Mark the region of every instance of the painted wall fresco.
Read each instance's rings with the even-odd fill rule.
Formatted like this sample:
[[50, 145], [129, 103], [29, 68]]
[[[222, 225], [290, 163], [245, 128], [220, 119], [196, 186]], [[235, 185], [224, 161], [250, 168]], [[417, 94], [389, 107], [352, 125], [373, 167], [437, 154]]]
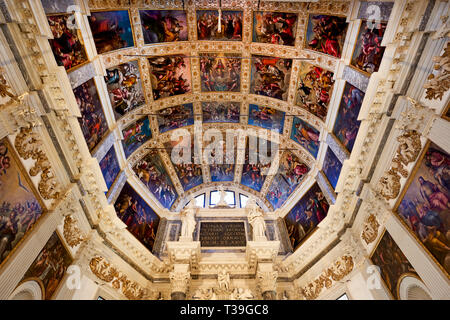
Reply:
[[326, 151], [324, 162], [323, 160], [323, 165], [322, 169], [325, 175], [333, 188], [335, 189], [337, 184], [342, 167], [342, 164], [330, 148], [328, 148], [327, 153]]
[[31, 229], [43, 213], [43, 208], [37, 198], [26, 174], [14, 153], [13, 148], [9, 143], [5, 137], [0, 142], [0, 264], [5, 261], [11, 252]]
[[296, 104], [306, 110], [318, 117], [322, 120], [326, 119], [328, 108], [332, 93], [334, 83], [333, 76], [334, 76], [333, 72], [329, 71], [305, 62], [300, 62], [300, 71], [296, 96]]
[[287, 59], [264, 56], [258, 56], [252, 56], [251, 79], [250, 93], [266, 96], [279, 99], [286, 101], [288, 93], [292, 64], [292, 59]]
[[140, 10], [139, 12], [144, 40], [145, 44], [179, 41], [188, 41], [188, 30], [186, 16], [186, 12], [182, 10]]
[[159, 132], [162, 133], [185, 126], [192, 125], [194, 124], [193, 104], [189, 103], [190, 104], [179, 105], [163, 109], [157, 111], [157, 118], [159, 126]]
[[148, 59], [151, 69], [151, 80], [153, 92], [153, 96], [155, 100], [166, 97], [187, 93], [191, 92], [191, 79], [189, 58], [182, 56], [172, 55], [174, 56], [163, 56]]
[[312, 186], [284, 218], [286, 225], [289, 237], [293, 250], [296, 250], [304, 239], [314, 231], [317, 226], [326, 216], [328, 212], [329, 205], [322, 191], [316, 182]]
[[142, 159], [135, 165], [133, 169], [141, 181], [157, 199], [164, 207], [169, 209], [178, 197], [177, 193], [162, 161], [156, 150], [152, 150]]
[[278, 145], [274, 144], [273, 148], [271, 141], [259, 139], [257, 144], [249, 143], [249, 139], [248, 137], [246, 149], [245, 157], [241, 179], [241, 184], [260, 192], [266, 178], [272, 162], [278, 149]]
[[241, 88], [240, 87], [241, 61], [237, 54], [226, 53], [226, 55], [223, 53], [200, 53], [200, 65], [201, 85], [201, 89], [203, 92], [216, 91], [222, 91], [239, 92]]
[[111, 51], [134, 46], [134, 39], [128, 10], [121, 10], [119, 11], [107, 11], [91, 12], [91, 16], [88, 16], [89, 23], [97, 50], [98, 54], [106, 53]]
[[123, 137], [122, 143], [124, 152], [127, 159], [131, 154], [152, 137], [149, 120], [148, 117], [143, 117], [132, 124], [122, 131]]
[[382, 41], [387, 24], [388, 23], [382, 22], [380, 23], [370, 22], [363, 20], [358, 34], [354, 50], [350, 64], [360, 70], [370, 74], [378, 71], [384, 52], [385, 48], [380, 45]]
[[88, 60], [80, 31], [75, 24], [75, 20], [71, 19], [71, 15], [66, 14], [62, 15], [52, 15], [47, 17], [54, 39], [48, 39], [58, 66], [64, 66], [67, 71], [69, 71], [73, 68], [81, 65], [87, 62]]
[[398, 206], [397, 212], [410, 229], [446, 271], [450, 274], [450, 241], [448, 236], [450, 232], [450, 155], [432, 142], [425, 150], [404, 190], [404, 194]]
[[194, 140], [184, 139], [186, 140], [174, 141], [170, 141], [165, 143], [164, 145], [168, 154], [171, 159], [177, 158], [177, 156], [182, 159], [186, 158], [186, 161], [180, 161], [180, 163], [173, 163], [174, 168], [181, 183], [184, 190], [186, 191], [203, 183], [203, 178], [201, 164], [201, 159], [195, 159]]
[[131, 61], [112, 68], [106, 69], [106, 73], [105, 80], [112, 107], [113, 107], [114, 113], [116, 120], [127, 113], [146, 103], [144, 92], [143, 93], [142, 81], [140, 73], [139, 64], [137, 60]]
[[238, 41], [242, 41], [243, 15], [242, 11], [234, 11], [222, 10], [221, 27], [219, 31], [219, 14], [217, 10], [197, 10], [196, 14], [197, 18], [197, 34], [198, 40], [215, 40], [228, 41], [226, 40]]
[[320, 144], [319, 138], [321, 133], [318, 130], [301, 119], [294, 116], [291, 132], [290, 138], [301, 145], [307, 150], [316, 158], [319, 150]]
[[284, 123], [285, 119], [285, 113], [281, 111], [272, 108], [266, 107], [261, 107], [250, 103], [249, 108], [249, 113], [248, 124], [261, 127], [270, 130], [272, 130], [280, 134], [283, 134]]
[[260, 11], [258, 12], [254, 12], [253, 21], [254, 26], [253, 31], [253, 42], [259, 42], [283, 45], [294, 46], [297, 26], [297, 14], [293, 13], [273, 12], [264, 12]]
[[394, 298], [399, 300], [399, 285], [403, 276], [409, 275], [415, 276], [419, 278], [415, 270], [406, 257], [386, 230], [377, 247], [373, 253], [371, 259], [374, 265], [379, 266], [381, 277]]
[[289, 151], [285, 151], [281, 157], [278, 170], [268, 190], [266, 198], [271, 204], [275, 210], [281, 207], [302, 181], [304, 177], [308, 172], [309, 170], [308, 166], [301, 161], [296, 155]]
[[[230, 150], [228, 150], [226, 144], [222, 144], [222, 154], [216, 154], [216, 150], [213, 148], [210, 154], [211, 156], [207, 158], [210, 165], [210, 173], [212, 182], [227, 181], [233, 181], [234, 179], [235, 164], [236, 160], [237, 148], [237, 140], [235, 136], [232, 146], [230, 144]], [[206, 142], [209, 144], [210, 141]]]
[[240, 112], [241, 104], [238, 102], [202, 102], [203, 123], [215, 123], [219, 122], [234, 123], [239, 123], [240, 119]]
[[306, 43], [305, 48], [320, 52], [339, 58], [341, 57], [348, 26], [346, 22], [346, 17], [340, 17], [328, 15], [319, 15], [309, 14], [308, 23], [306, 34]]
[[361, 91], [349, 83], [347, 82], [345, 85], [334, 127], [333, 132], [338, 139], [350, 153], [352, 151], [360, 125], [360, 121], [357, 120], [364, 97], [365, 93]]
[[67, 269], [72, 264], [72, 258], [55, 231], [54, 232], [36, 258], [25, 274], [23, 279], [24, 281], [31, 280], [37, 281], [43, 290], [43, 295], [45, 300], [50, 300], [57, 289], [59, 287]]
[[98, 94], [96, 85], [94, 79], [89, 80], [73, 90], [77, 103], [81, 113], [81, 118], [78, 118], [84, 137], [91, 152], [98, 144], [108, 130], [108, 126]]
[[120, 171], [120, 167], [115, 150], [114, 146], [112, 146], [101, 161], [99, 163], [106, 184], [108, 189], [109, 190], [116, 178]]
[[153, 210], [139, 195], [127, 182], [123, 188], [114, 205], [118, 217], [127, 225], [127, 229], [150, 251], [152, 251], [155, 242], [158, 226], [160, 220], [158, 216]]

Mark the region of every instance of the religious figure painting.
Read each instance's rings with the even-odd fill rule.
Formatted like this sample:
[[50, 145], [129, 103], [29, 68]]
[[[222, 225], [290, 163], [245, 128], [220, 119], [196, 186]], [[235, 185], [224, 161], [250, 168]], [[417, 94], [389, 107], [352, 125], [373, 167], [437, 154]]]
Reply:
[[308, 190], [291, 210], [284, 219], [292, 247], [294, 251], [299, 247], [303, 239], [312, 233], [320, 222], [326, 217], [329, 208], [329, 204], [318, 184], [314, 183], [312, 187]]
[[102, 107], [94, 79], [90, 79], [73, 90], [77, 103], [81, 113], [81, 118], [78, 119], [85, 139], [91, 153], [98, 144], [108, 130], [108, 125]]
[[148, 60], [150, 64], [151, 74], [150, 73], [154, 100], [158, 100], [158, 99], [191, 92], [191, 78], [189, 57], [173, 55], [171, 56], [164, 56], [149, 58]]
[[152, 137], [152, 135], [150, 127], [150, 123], [148, 117], [143, 117], [132, 124], [122, 131], [124, 138], [122, 142], [123, 147], [126, 158], [127, 158], [142, 145]]
[[297, 13], [269, 12], [265, 12], [259, 11], [254, 13], [253, 21], [254, 25], [253, 32], [253, 42], [257, 42], [293, 46], [294, 46], [297, 26]]
[[169, 156], [172, 160], [175, 171], [180, 181], [182, 186], [185, 191], [189, 190], [203, 183], [203, 177], [200, 157], [195, 155], [194, 140], [193, 138], [189, 139], [181, 139], [178, 141], [170, 141], [165, 143], [165, 148]]
[[227, 53], [228, 54], [221, 53], [217, 54], [213, 53], [200, 53], [200, 65], [201, 85], [201, 89], [203, 92], [216, 91], [240, 92], [241, 59], [235, 54]]
[[109, 191], [112, 185], [120, 171], [120, 167], [116, 154], [114, 146], [112, 146], [101, 161], [99, 163], [105, 182]]
[[310, 14], [306, 34], [306, 43], [305, 48], [309, 49], [330, 55], [334, 57], [340, 58], [342, 53], [348, 26], [346, 21], [346, 17], [342, 17], [327, 15], [320, 15]]
[[324, 161], [323, 160], [323, 165], [322, 169], [324, 173], [331, 185], [334, 189], [336, 188], [340, 173], [342, 168], [342, 164], [335, 154], [334, 153], [329, 147], [326, 153]]
[[285, 151], [281, 157], [277, 172], [267, 192], [266, 198], [271, 204], [275, 210], [281, 207], [302, 181], [309, 170], [308, 166], [297, 157], [296, 155], [289, 151]]
[[88, 60], [80, 31], [76, 24], [75, 19], [71, 19], [71, 15], [65, 14], [60, 15], [54, 15], [46, 16], [53, 35], [53, 39], [49, 39], [49, 42], [58, 65], [63, 66], [68, 71], [87, 62]]
[[371, 259], [374, 265], [379, 267], [381, 277], [394, 298], [400, 301], [399, 292], [399, 286], [401, 281], [404, 276], [414, 276], [419, 278], [415, 270], [406, 257], [387, 231], [386, 230], [371, 257]]
[[363, 20], [359, 32], [350, 64], [360, 70], [370, 74], [378, 71], [384, 52], [385, 48], [381, 46], [381, 43], [383, 38], [387, 23], [383, 22], [377, 23], [369, 21]]
[[345, 85], [342, 98], [334, 126], [333, 132], [341, 143], [345, 146], [350, 153], [353, 148], [360, 125], [360, 121], [357, 120], [364, 97], [365, 93], [361, 91], [349, 83], [347, 82]]
[[305, 121], [300, 118], [294, 117], [292, 127], [291, 134], [290, 138], [302, 146], [316, 158], [318, 153], [320, 144], [319, 140], [320, 134], [319, 130], [309, 124]]
[[91, 12], [91, 16], [88, 17], [90, 26], [98, 54], [101, 54], [120, 49], [134, 46], [134, 41], [130, 18], [128, 10], [120, 10], [118, 11], [107, 11]]
[[256, 56], [252, 56], [251, 77], [250, 93], [266, 96], [286, 101], [288, 93], [291, 72], [292, 64], [292, 59], [288, 59], [265, 56]]
[[46, 300], [50, 300], [60, 285], [63, 278], [68, 268], [72, 264], [72, 259], [69, 253], [64, 246], [57, 233], [54, 232], [36, 258], [23, 277], [23, 281], [32, 280], [38, 282], [43, 292], [43, 298]]
[[278, 145], [270, 141], [253, 137], [249, 137], [247, 141], [245, 157], [241, 179], [241, 184], [250, 188], [258, 192], [260, 192], [266, 178], [272, 162], [278, 150]]
[[35, 194], [34, 189], [27, 175], [15, 154], [12, 146], [8, 141], [6, 137], [0, 141], [0, 264], [5, 261], [11, 252], [28, 233], [42, 215], [44, 209]]
[[329, 103], [330, 101], [334, 83], [333, 76], [334, 76], [333, 72], [321, 68], [305, 62], [300, 62], [300, 71], [296, 96], [296, 104], [324, 121], [326, 119]]
[[157, 111], [157, 118], [159, 126], [159, 132], [162, 133], [185, 126], [194, 125], [193, 103], [188, 103], [190, 104], [179, 105], [163, 109]]
[[127, 226], [127, 230], [129, 231], [151, 252], [154, 246], [160, 218], [154, 211], [131, 186], [126, 182], [114, 205], [117, 215]]
[[143, 35], [145, 44], [180, 41], [188, 41], [188, 33], [186, 11], [180, 10], [141, 10], [139, 11], [141, 22]]
[[239, 123], [240, 119], [240, 110], [241, 106], [240, 102], [202, 102], [203, 123], [215, 123], [219, 122], [232, 123]]
[[168, 173], [167, 172], [165, 167], [161, 158], [156, 150], [152, 150], [132, 168], [141, 181], [157, 199], [164, 207], [169, 209], [178, 197], [177, 193]]
[[197, 16], [197, 34], [198, 40], [242, 41], [243, 17], [243, 11], [234, 11], [222, 10], [222, 12], [219, 27], [219, 12], [216, 10], [197, 10], [196, 14]]
[[283, 134], [284, 123], [285, 119], [285, 113], [276, 109], [271, 108], [267, 107], [261, 107], [257, 105], [251, 104], [249, 106], [249, 111], [248, 124], [261, 127], [270, 130], [272, 130], [280, 134]]
[[426, 247], [431, 254], [450, 275], [450, 240], [448, 236], [450, 232], [450, 155], [431, 141], [426, 147], [413, 172], [413, 174], [405, 187], [403, 196], [396, 211], [422, 244]]
[[237, 144], [236, 142], [236, 138], [234, 138], [232, 147], [228, 150], [226, 145], [224, 142], [220, 147], [221, 151], [222, 149], [222, 154], [216, 154], [216, 149], [212, 149], [211, 156], [207, 158], [210, 165], [210, 173], [212, 182], [227, 181], [233, 181], [234, 179], [235, 161], [237, 152], [236, 148]]
[[105, 80], [112, 107], [113, 107], [114, 113], [116, 120], [131, 111], [146, 103], [145, 96], [143, 90], [141, 77], [140, 74], [139, 63], [136, 59], [135, 61], [131, 61], [112, 68], [106, 69], [106, 75]]

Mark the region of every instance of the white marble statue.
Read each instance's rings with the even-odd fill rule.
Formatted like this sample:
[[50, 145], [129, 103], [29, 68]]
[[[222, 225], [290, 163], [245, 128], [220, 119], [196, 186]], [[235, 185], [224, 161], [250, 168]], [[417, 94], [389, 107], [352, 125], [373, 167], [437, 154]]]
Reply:
[[193, 233], [196, 225], [195, 214], [198, 208], [197, 207], [194, 202], [194, 200], [191, 200], [189, 204], [182, 210], [180, 214], [182, 223], [180, 240], [191, 240], [192, 242], [193, 237]]
[[253, 241], [268, 241], [265, 235], [266, 225], [265, 221], [263, 217], [263, 213], [257, 204], [255, 199], [252, 197], [250, 197], [247, 203], [245, 208], [247, 213], [248, 220], [253, 230]]
[[228, 292], [230, 288], [230, 275], [224, 270], [223, 270], [218, 273], [218, 282], [219, 290], [223, 291]]

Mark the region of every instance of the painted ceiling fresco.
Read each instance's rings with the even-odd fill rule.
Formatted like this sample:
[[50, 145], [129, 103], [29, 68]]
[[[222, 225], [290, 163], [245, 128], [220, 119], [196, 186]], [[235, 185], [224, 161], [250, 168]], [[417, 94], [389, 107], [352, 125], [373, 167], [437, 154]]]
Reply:
[[[305, 3], [220, 1], [208, 1], [197, 0], [186, 3], [163, 4], [150, 1], [142, 5], [131, 3], [128, 7], [104, 2], [90, 1], [91, 14], [86, 24], [92, 35], [91, 39], [79, 28], [72, 29], [63, 13], [47, 16], [54, 38], [50, 42], [57, 64], [64, 67], [69, 74], [95, 60], [85, 47], [89, 43], [101, 58], [105, 69], [103, 74], [84, 72], [85, 81], [73, 89], [81, 114], [79, 122], [90, 151], [97, 156], [108, 188], [120, 193], [123, 183], [117, 188], [112, 188], [124, 167], [130, 167], [137, 177], [136, 182], [128, 180], [130, 186], [140, 183], [139, 190], [148, 190], [148, 195], [159, 207], [173, 210], [177, 204], [212, 183], [229, 183], [260, 199], [270, 211], [281, 208], [292, 194], [298, 194], [313, 167], [321, 168], [331, 185], [336, 187], [342, 165], [326, 143], [328, 135], [333, 135], [339, 142], [340, 152], [348, 154], [355, 143], [359, 127], [358, 118], [364, 96], [364, 91], [354, 85], [359, 81], [337, 80], [338, 66], [344, 60], [364, 80], [379, 69], [384, 51], [381, 43], [387, 23], [371, 24], [362, 19], [357, 33], [350, 39], [348, 16], [350, 12], [347, 2], [318, 3], [311, 5]], [[249, 138], [237, 139], [232, 147], [222, 146], [224, 161], [205, 164], [202, 159], [189, 164], [175, 163], [171, 157], [179, 141], [171, 141], [170, 136], [182, 130], [194, 131], [198, 124], [204, 132], [210, 129], [219, 130], [225, 138], [226, 130], [249, 129], [273, 135], [266, 138], [266, 146], [277, 145], [280, 149], [279, 166], [271, 168], [273, 163], [251, 163], [249, 157], [256, 150], [248, 144]], [[197, 143], [192, 139], [189, 144], [193, 147]], [[118, 193], [110, 199], [117, 201]], [[194, 152], [188, 156], [194, 160]]]

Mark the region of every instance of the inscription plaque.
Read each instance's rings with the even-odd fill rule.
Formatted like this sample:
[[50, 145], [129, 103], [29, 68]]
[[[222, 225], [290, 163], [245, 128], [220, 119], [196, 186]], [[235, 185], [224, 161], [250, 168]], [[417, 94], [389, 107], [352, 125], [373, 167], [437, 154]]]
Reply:
[[244, 222], [201, 222], [200, 229], [200, 241], [202, 247], [246, 247], [246, 236]]

